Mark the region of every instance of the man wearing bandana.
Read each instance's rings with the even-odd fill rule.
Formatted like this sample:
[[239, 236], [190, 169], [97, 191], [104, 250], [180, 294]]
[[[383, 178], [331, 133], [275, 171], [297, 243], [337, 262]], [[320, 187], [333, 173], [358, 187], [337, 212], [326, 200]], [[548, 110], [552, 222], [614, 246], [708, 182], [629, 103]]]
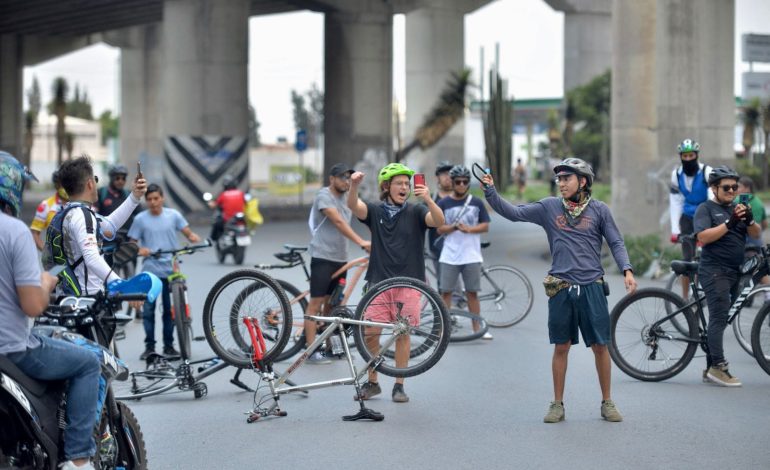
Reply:
[[550, 341], [554, 346], [552, 367], [554, 398], [544, 419], [545, 423], [556, 423], [565, 420], [565, 410], [563, 400], [568, 355], [571, 345], [579, 343], [578, 329], [587, 347], [592, 347], [602, 396], [600, 415], [607, 421], [619, 423], [623, 418], [611, 398], [611, 363], [607, 345], [610, 340], [610, 321], [606, 296], [609, 292], [603, 279], [604, 271], [601, 262], [602, 241], [606, 240], [618, 267], [625, 275], [624, 283], [627, 293], [635, 292], [636, 283], [624, 242], [607, 205], [590, 197], [594, 173], [590, 165], [578, 158], [567, 158], [553, 169], [561, 197], [548, 197], [534, 203], [514, 205], [502, 199], [495, 189], [492, 176], [488, 174], [482, 179], [486, 200], [497, 213], [512, 221], [530, 222], [541, 226], [545, 230], [553, 260], [544, 284], [549, 300], [549, 312], [548, 325]]
[[[685, 139], [676, 147], [682, 163], [672, 171], [670, 187], [670, 205], [671, 243], [681, 242], [683, 259], [691, 262], [695, 253], [695, 237], [679, 237], [693, 234], [693, 221], [696, 208], [702, 203], [711, 198], [710, 189], [707, 182], [711, 171], [711, 167], [698, 161], [700, 147], [699, 143], [691, 139]], [[688, 276], [681, 276], [683, 298], [688, 298], [689, 280]]]

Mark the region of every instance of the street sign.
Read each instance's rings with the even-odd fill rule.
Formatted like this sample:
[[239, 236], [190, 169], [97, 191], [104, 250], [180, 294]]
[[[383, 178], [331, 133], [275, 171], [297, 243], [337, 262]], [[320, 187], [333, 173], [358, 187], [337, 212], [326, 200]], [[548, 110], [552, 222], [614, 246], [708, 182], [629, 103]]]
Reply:
[[745, 62], [770, 62], [770, 35], [750, 34], [742, 34], [742, 60]]
[[770, 96], [770, 72], [744, 72], [742, 76], [742, 98], [746, 100], [754, 98], [758, 98], [761, 100], [767, 100]]
[[296, 134], [295, 145], [295, 149], [299, 152], [304, 152], [307, 148], [307, 132], [303, 129], [299, 129]]

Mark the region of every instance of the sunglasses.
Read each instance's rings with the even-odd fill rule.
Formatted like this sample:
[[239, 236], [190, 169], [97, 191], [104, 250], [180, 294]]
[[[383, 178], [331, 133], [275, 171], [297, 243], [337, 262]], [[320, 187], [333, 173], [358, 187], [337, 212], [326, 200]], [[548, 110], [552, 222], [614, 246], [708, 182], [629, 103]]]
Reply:
[[739, 186], [738, 184], [735, 184], [731, 185], [722, 185], [720, 186], [722, 190], [726, 192], [730, 191], [734, 192], [738, 190]]
[[454, 181], [453, 179], [453, 184], [462, 185], [468, 185], [470, 181], [468, 180], [470, 179], [455, 179]]

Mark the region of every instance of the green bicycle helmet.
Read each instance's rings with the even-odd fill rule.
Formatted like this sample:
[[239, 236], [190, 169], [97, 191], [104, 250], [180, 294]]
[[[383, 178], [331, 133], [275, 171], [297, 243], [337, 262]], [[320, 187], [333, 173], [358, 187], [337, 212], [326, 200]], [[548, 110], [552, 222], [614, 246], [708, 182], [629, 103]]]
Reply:
[[410, 179], [414, 175], [415, 171], [400, 163], [390, 163], [381, 169], [378, 174], [378, 185], [381, 185], [383, 182], [391, 180], [394, 176], [401, 175], [407, 175]]
[[698, 142], [691, 139], [684, 139], [677, 147], [678, 152], [681, 156], [682, 153], [690, 152], [699, 153], [700, 147]]

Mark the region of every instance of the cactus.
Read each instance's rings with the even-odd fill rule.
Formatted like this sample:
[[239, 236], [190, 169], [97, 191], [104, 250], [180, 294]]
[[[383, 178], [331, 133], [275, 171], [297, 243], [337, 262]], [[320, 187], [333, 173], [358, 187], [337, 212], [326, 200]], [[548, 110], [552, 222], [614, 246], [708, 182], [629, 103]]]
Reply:
[[512, 102], [506, 98], [507, 92], [506, 83], [502, 80], [497, 72], [490, 70], [489, 103], [489, 109], [482, 112], [485, 142], [485, 153], [488, 165], [492, 172], [498, 187], [503, 190], [510, 184], [512, 153], [512, 137], [513, 107]]

